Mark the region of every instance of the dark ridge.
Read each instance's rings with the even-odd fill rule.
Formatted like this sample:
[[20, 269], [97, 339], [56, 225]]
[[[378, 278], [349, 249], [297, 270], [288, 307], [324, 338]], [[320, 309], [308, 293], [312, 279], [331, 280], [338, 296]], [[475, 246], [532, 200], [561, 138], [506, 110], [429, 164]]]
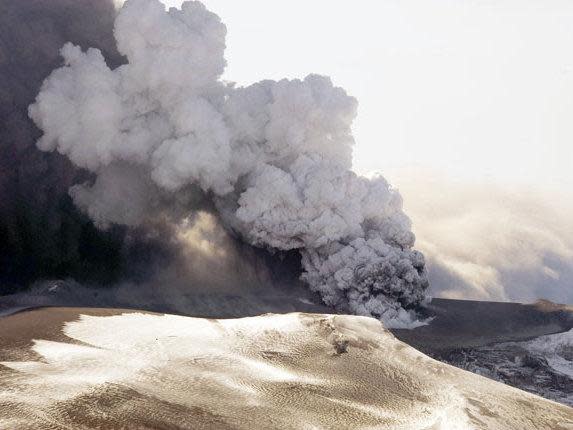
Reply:
[[488, 345], [501, 342], [528, 340], [538, 336], [567, 331], [573, 328], [573, 310], [571, 306], [555, 304], [548, 301], [540, 301], [533, 304], [463, 300], [453, 300], [434, 298], [426, 309], [426, 316], [433, 317], [432, 323], [412, 330], [396, 329], [392, 331], [397, 338], [432, 356], [438, 356], [443, 353], [448, 353], [452, 348], [475, 347]]

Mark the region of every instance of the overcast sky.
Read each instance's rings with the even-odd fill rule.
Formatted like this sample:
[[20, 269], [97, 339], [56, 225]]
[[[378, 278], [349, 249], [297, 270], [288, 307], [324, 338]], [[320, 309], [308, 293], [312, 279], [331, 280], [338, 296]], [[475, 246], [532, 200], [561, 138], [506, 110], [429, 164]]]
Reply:
[[[332, 1], [204, 0], [207, 6], [222, 17], [228, 28], [227, 47], [228, 68], [225, 77], [244, 85], [266, 78], [303, 77], [310, 73], [326, 74], [359, 100], [359, 114], [355, 127], [356, 140], [355, 167], [358, 171], [381, 170], [390, 172], [397, 168], [414, 165], [445, 171], [450, 175], [473, 180], [509, 183], [530, 183], [564, 192], [573, 185], [573, 120], [573, 2], [566, 0], [462, 0], [436, 0]], [[171, 0], [169, 4], [181, 4], [176, 0]]]
[[[223, 78], [245, 85], [263, 79], [297, 78], [316, 73], [327, 75], [359, 100], [359, 114], [354, 128], [356, 140], [354, 169], [361, 173], [379, 170], [404, 194], [405, 210], [414, 222], [418, 246], [428, 258], [433, 295], [494, 300], [530, 301], [541, 298], [573, 303], [573, 112], [573, 0], [426, 0], [336, 1], [202, 0], [227, 26], [227, 70]], [[169, 0], [168, 4], [178, 6], [181, 1]]]

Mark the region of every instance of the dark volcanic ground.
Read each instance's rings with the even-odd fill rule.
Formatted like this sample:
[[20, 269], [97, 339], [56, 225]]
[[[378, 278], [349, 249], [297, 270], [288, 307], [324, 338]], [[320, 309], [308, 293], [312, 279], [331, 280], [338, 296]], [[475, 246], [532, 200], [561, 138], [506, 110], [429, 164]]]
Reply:
[[433, 299], [427, 313], [435, 318], [429, 325], [412, 330], [392, 330], [395, 336], [430, 356], [439, 360], [559, 402], [573, 406], [573, 334], [567, 332], [573, 329], [573, 307], [542, 301], [532, 304], [504, 303], [441, 299]]
[[467, 348], [478, 347], [503, 342], [528, 340], [539, 336], [567, 331], [573, 328], [573, 306], [556, 304], [548, 301], [539, 301], [533, 304], [528, 304], [463, 300], [457, 300], [434, 298], [427, 308], [427, 314], [434, 318], [430, 324], [413, 330], [396, 329], [392, 332], [400, 339], [428, 354], [439, 356], [455, 348]]

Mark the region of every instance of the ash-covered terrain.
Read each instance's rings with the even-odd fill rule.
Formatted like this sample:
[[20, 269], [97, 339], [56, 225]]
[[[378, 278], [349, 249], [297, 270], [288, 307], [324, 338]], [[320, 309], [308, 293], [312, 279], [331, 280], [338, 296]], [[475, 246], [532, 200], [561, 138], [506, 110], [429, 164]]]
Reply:
[[456, 366], [544, 397], [573, 407], [573, 329], [566, 332], [542, 336], [529, 341], [500, 343], [487, 346], [456, 350], [444, 356], [441, 360]]
[[534, 304], [501, 303], [458, 300], [435, 299], [428, 305], [427, 312], [434, 317], [429, 325], [412, 330], [394, 330], [395, 335], [403, 341], [439, 360], [510, 385], [571, 406], [573, 397], [573, 307], [565, 305], [559, 305], [546, 301], [540, 301]]

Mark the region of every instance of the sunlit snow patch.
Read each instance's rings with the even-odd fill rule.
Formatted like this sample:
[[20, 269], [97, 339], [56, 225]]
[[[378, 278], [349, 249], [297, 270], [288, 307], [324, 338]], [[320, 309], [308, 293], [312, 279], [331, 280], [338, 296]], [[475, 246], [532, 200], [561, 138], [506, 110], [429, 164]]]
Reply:
[[39, 360], [3, 362], [0, 371], [0, 426], [45, 428], [60, 427], [78, 428], [89, 419], [115, 428], [124, 425], [126, 417], [152, 427], [159, 424], [194, 429], [197, 424], [219, 428], [312, 428], [469, 429], [473, 428], [526, 429], [538, 424], [543, 428], [562, 428], [573, 423], [573, 415], [565, 407], [435, 361], [397, 340], [374, 318], [340, 315], [295, 314], [262, 316], [240, 319], [214, 320], [168, 315], [126, 313], [113, 316], [81, 316], [78, 321], [66, 323], [62, 331], [70, 341], [35, 340], [32, 349]]

